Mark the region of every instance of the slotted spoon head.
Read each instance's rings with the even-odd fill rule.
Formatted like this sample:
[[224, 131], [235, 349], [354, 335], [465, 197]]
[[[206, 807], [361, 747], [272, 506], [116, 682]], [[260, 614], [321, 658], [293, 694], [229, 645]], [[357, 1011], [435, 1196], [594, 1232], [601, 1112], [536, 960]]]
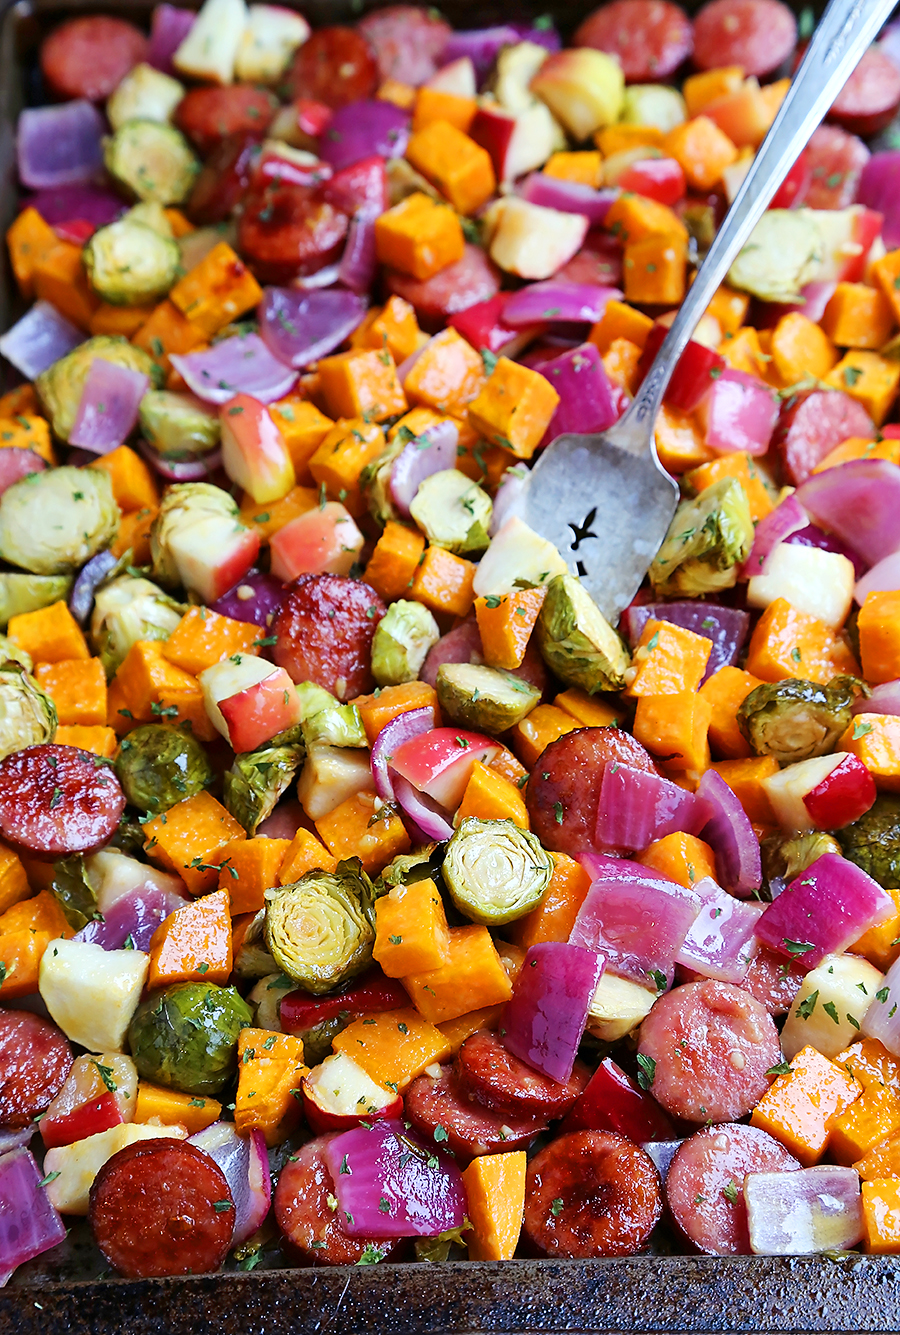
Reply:
[[605, 617], [614, 625], [623, 609], [631, 602], [666, 534], [678, 501], [679, 487], [650, 453], [637, 456], [614, 444], [611, 432], [599, 435], [562, 434], [543, 454], [528, 477], [525, 494], [516, 509], [527, 524], [555, 545], [574, 573], [578, 574]]

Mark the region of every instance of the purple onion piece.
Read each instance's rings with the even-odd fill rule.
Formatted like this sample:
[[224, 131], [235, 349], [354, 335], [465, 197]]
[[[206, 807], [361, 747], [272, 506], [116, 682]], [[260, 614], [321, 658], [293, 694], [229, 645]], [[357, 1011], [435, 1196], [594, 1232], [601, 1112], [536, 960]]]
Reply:
[[101, 455], [111, 452], [124, 442], [136, 425], [139, 405], [150, 383], [147, 375], [97, 357], [91, 364], [85, 381], [74, 424], [69, 435], [69, 443]]
[[843, 555], [853, 563], [856, 578], [861, 579], [866, 573], [867, 565], [852, 548], [835, 536], [826, 532], [814, 524], [810, 524], [790, 534], [784, 541], [789, 545], [801, 545], [813, 547], [830, 552]]
[[863, 168], [857, 192], [857, 202], [881, 213], [883, 218], [882, 234], [885, 246], [890, 250], [900, 245], [900, 150], [873, 153]]
[[258, 310], [261, 336], [270, 352], [282, 366], [302, 368], [328, 354], [338, 347], [362, 321], [367, 307], [366, 299], [354, 292], [342, 289], [302, 290], [293, 288], [267, 287]]
[[157, 928], [170, 914], [186, 906], [187, 901], [181, 896], [160, 886], [145, 884], [136, 887], [122, 895], [104, 912], [102, 918], [89, 921], [76, 935], [76, 939], [97, 944], [106, 950], [121, 950], [130, 937], [134, 949], [148, 951], [151, 940]]
[[89, 181], [103, 169], [102, 140], [105, 129], [104, 116], [88, 101], [82, 99], [61, 104], [23, 110], [19, 117], [16, 142], [19, 176], [25, 186], [38, 190]]
[[267, 404], [285, 396], [297, 381], [297, 372], [276, 358], [259, 335], [252, 333], [227, 338], [204, 351], [182, 355], [172, 354], [171, 361], [193, 392], [205, 402], [223, 404], [239, 393], [246, 393]]
[[520, 41], [528, 41], [536, 45], [544, 46], [551, 53], [559, 51], [562, 46], [562, 38], [552, 23], [526, 24], [517, 23], [512, 25], [516, 32]]
[[755, 932], [762, 942], [784, 957], [795, 960], [806, 971], [816, 967], [827, 955], [842, 953], [870, 928], [886, 920], [895, 910], [891, 897], [866, 872], [838, 854], [828, 853], [817, 859], [789, 884], [773, 903], [767, 905]]
[[712, 647], [703, 679], [705, 681], [723, 666], [734, 666], [737, 662], [749, 632], [750, 616], [746, 611], [696, 600], [687, 602], [654, 603], [628, 607], [622, 615], [620, 628], [633, 649], [637, 644], [649, 619], [663, 620], [689, 630], [710, 640]]
[[60, 1216], [51, 1203], [42, 1184], [42, 1174], [28, 1148], [20, 1147], [0, 1157], [0, 1273], [4, 1274], [55, 1246], [65, 1239], [67, 1230]]
[[870, 567], [900, 549], [900, 466], [885, 460], [859, 458], [810, 476], [795, 493], [798, 502], [821, 527], [836, 535], [855, 550]]
[[50, 226], [78, 219], [92, 223], [97, 228], [107, 225], [121, 216], [128, 207], [121, 198], [106, 190], [90, 185], [79, 184], [62, 186], [43, 190], [23, 201], [23, 207], [33, 207]]
[[33, 1123], [23, 1128], [12, 1128], [0, 1126], [0, 1156], [18, 1148], [27, 1146], [38, 1128], [37, 1124]]
[[691, 926], [675, 962], [705, 977], [728, 983], [740, 985], [759, 946], [754, 932], [765, 906], [736, 899], [725, 892], [708, 877], [692, 886], [703, 902], [699, 915]]
[[581, 214], [587, 217], [592, 227], [599, 227], [603, 225], [610, 208], [621, 192], [618, 188], [595, 190], [588, 186], [535, 172], [528, 177], [518, 191], [525, 200], [536, 205], [554, 209], [561, 212]]
[[69, 597], [69, 608], [73, 616], [80, 626], [86, 626], [90, 617], [93, 606], [96, 588], [108, 575], [117, 563], [118, 558], [108, 549], [98, 553], [85, 564], [77, 577]]
[[337, 172], [367, 157], [399, 158], [404, 155], [409, 140], [410, 120], [409, 114], [391, 102], [378, 100], [355, 101], [335, 111], [334, 116], [319, 141], [319, 156]]
[[377, 268], [374, 216], [361, 209], [351, 220], [338, 274], [339, 281], [353, 292], [361, 295], [369, 292], [374, 284]]
[[301, 291], [308, 291], [331, 288], [339, 281], [341, 265], [337, 263], [323, 268], [310, 275], [300, 276], [292, 280], [292, 286]]
[[532, 946], [528, 951], [503, 1016], [503, 1044], [511, 1053], [551, 1079], [565, 1083], [570, 1079], [577, 1051], [583, 1035], [590, 1005], [605, 967], [604, 955], [571, 943], [546, 941]]
[[705, 810], [707, 818], [699, 832], [702, 839], [710, 845], [714, 851], [718, 876], [725, 888], [738, 897], [745, 898], [761, 886], [762, 870], [759, 842], [749, 819], [736, 795], [715, 770], [707, 769], [703, 775], [696, 791], [698, 802]]
[[466, 57], [471, 60], [480, 86], [492, 68], [500, 51], [506, 46], [515, 45], [522, 40], [521, 25], [499, 25], [493, 27], [471, 30], [459, 30], [452, 33], [441, 55], [441, 66]]
[[287, 594], [286, 586], [272, 575], [252, 568], [240, 581], [211, 605], [211, 610], [221, 615], [269, 629]]
[[192, 28], [196, 19], [195, 12], [165, 3], [161, 3], [154, 8], [151, 23], [151, 33], [146, 62], [166, 74], [178, 75], [172, 63], [172, 57]]
[[160, 476], [168, 480], [179, 482], [205, 481], [221, 466], [222, 458], [221, 450], [214, 450], [208, 454], [187, 460], [176, 461], [163, 458], [147, 441], [140, 439], [138, 443], [138, 449], [141, 454]]
[[265, 1139], [261, 1130], [253, 1130], [248, 1137], [238, 1135], [232, 1122], [219, 1121], [190, 1137], [188, 1142], [208, 1154], [221, 1170], [227, 1181], [234, 1204], [234, 1228], [232, 1244], [236, 1246], [247, 1240], [262, 1224], [268, 1212], [271, 1199], [271, 1183]]
[[433, 687], [436, 685], [437, 674], [441, 664], [468, 663], [482, 664], [484, 659], [480, 634], [475, 618], [471, 617], [440, 638], [429, 651], [419, 675], [420, 680]]
[[809, 516], [794, 492], [760, 520], [756, 527], [752, 548], [741, 573], [746, 578], [765, 573], [767, 559], [777, 544], [809, 525]]
[[391, 466], [390, 485], [390, 494], [396, 508], [403, 518], [409, 518], [411, 504], [421, 484], [436, 472], [453, 468], [456, 462], [459, 433], [458, 427], [452, 421], [443, 420], [426, 428], [421, 435], [409, 440]]
[[27, 379], [33, 379], [56, 361], [65, 356], [84, 341], [84, 334], [58, 313], [52, 305], [45, 301], [38, 301], [0, 339], [0, 354]]
[[560, 399], [543, 439], [543, 444], [548, 444], [561, 434], [602, 432], [618, 420], [617, 403], [597, 347], [591, 343], [583, 343], [543, 363], [538, 369], [559, 394]]
[[279, 802], [270, 816], [257, 827], [256, 837], [291, 840], [306, 819], [304, 811], [296, 799], [288, 798]]
[[430, 730], [435, 726], [434, 710], [430, 705], [406, 711], [396, 716], [381, 729], [372, 746], [371, 755], [371, 767], [377, 795], [385, 802], [396, 801], [396, 795], [391, 774], [388, 767], [393, 753], [400, 745], [414, 737]]
[[424, 843], [434, 840], [441, 842], [446, 841], [453, 835], [454, 831], [447, 814], [439, 804], [425, 794], [414, 788], [405, 778], [390, 769], [389, 779], [393, 786], [395, 795], [404, 815], [413, 825], [407, 827], [411, 837], [416, 842]]
[[489, 536], [494, 537], [506, 520], [518, 513], [525, 494], [528, 471], [524, 465], [513, 465], [506, 470], [495, 494], [491, 519], [489, 527]]
[[852, 708], [853, 714], [868, 713], [874, 713], [900, 716], [900, 678], [873, 686], [867, 699], [861, 695], [857, 698]]
[[597, 846], [611, 849], [644, 850], [655, 840], [675, 832], [695, 833], [697, 826], [697, 801], [694, 795], [658, 775], [643, 772], [626, 765], [606, 765], [602, 782], [596, 829]]
[[751, 1250], [757, 1254], [795, 1256], [848, 1250], [861, 1242], [865, 1233], [862, 1200], [857, 1169], [822, 1164], [793, 1171], [751, 1172], [743, 1180], [743, 1195], [746, 1203]]
[[512, 328], [527, 327], [543, 323], [595, 323], [601, 319], [609, 300], [622, 298], [622, 292], [617, 288], [578, 283], [560, 282], [551, 279], [533, 283], [516, 291], [510, 296], [503, 309], [503, 323]]

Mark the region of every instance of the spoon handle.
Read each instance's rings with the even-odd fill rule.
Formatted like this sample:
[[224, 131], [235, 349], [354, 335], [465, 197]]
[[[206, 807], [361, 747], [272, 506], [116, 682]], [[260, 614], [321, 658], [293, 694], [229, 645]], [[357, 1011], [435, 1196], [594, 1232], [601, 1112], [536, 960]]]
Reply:
[[844, 83], [894, 7], [895, 0], [830, 0], [783, 102], [659, 350], [653, 364], [625, 417], [606, 434], [615, 444], [635, 454], [652, 454], [653, 425], [674, 369], [706, 308], [789, 170], [834, 101]]

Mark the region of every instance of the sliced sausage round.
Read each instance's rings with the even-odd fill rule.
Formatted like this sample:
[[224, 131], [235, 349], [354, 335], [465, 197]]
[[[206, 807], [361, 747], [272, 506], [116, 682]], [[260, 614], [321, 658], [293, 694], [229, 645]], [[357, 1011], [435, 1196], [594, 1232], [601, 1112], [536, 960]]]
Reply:
[[691, 54], [693, 47], [693, 30], [691, 22], [682, 8], [668, 0], [612, 0], [589, 15], [575, 32], [572, 44], [577, 47], [590, 47], [609, 53], [618, 59], [628, 83], [647, 83], [658, 82], [671, 76]]
[[320, 187], [273, 182], [247, 196], [238, 226], [238, 248], [260, 283], [286, 283], [296, 277], [309, 275], [338, 260], [349, 226], [348, 217], [325, 199]]
[[341, 1212], [328, 1202], [335, 1202], [333, 1180], [324, 1156], [325, 1147], [338, 1133], [331, 1133], [310, 1141], [294, 1151], [282, 1170], [273, 1195], [273, 1205], [276, 1222], [282, 1235], [282, 1246], [289, 1259], [296, 1263], [326, 1266], [359, 1264], [364, 1253], [372, 1254], [373, 1248], [383, 1260], [398, 1244], [392, 1239], [375, 1240], [349, 1236], [344, 1230]]
[[197, 177], [185, 210], [191, 221], [200, 226], [212, 225], [227, 220], [234, 212], [243, 199], [251, 180], [254, 165], [260, 150], [259, 142], [253, 137], [237, 133], [221, 141], [213, 150]]
[[392, 5], [368, 14], [356, 26], [375, 52], [380, 80], [394, 79], [418, 87], [435, 74], [438, 61], [453, 30], [434, 10], [412, 5]]
[[711, 0], [695, 15], [693, 64], [703, 70], [732, 65], [742, 66], [746, 75], [766, 76], [778, 70], [790, 59], [797, 43], [797, 24], [793, 11], [778, 0]]
[[803, 203], [813, 209], [842, 209], [855, 203], [862, 171], [872, 154], [862, 140], [834, 125], [821, 125], [813, 134], [805, 151], [810, 174], [810, 183]]
[[760, 1002], [741, 988], [710, 980], [680, 986], [658, 999], [642, 1024], [638, 1052], [653, 1063], [652, 1095], [670, 1115], [695, 1123], [735, 1121], [749, 1113], [769, 1088], [768, 1071], [783, 1060], [775, 1023]]
[[177, 105], [174, 115], [174, 122], [204, 155], [210, 152], [227, 137], [234, 134], [247, 135], [262, 140], [279, 104], [272, 92], [245, 85], [234, 85], [225, 87], [204, 86], [191, 89]]
[[579, 728], [559, 738], [547, 747], [534, 765], [526, 789], [526, 801], [532, 830], [546, 849], [565, 853], [572, 857], [595, 848], [595, 827], [603, 777], [607, 763], [614, 762], [656, 775], [659, 771], [645, 748], [624, 730], [613, 727]]
[[479, 246], [467, 244], [461, 259], [426, 280], [419, 280], [390, 268], [384, 271], [384, 281], [388, 292], [401, 297], [413, 305], [421, 326], [434, 333], [444, 325], [449, 317], [496, 295], [500, 287], [500, 272]]
[[761, 945], [753, 957], [741, 986], [760, 1002], [771, 1016], [780, 1016], [788, 1013], [807, 971], [798, 961], [788, 961], [767, 946]]
[[56, 1025], [30, 1012], [0, 1008], [0, 1126], [17, 1128], [29, 1125], [37, 1115], [45, 1111], [66, 1080], [73, 1061], [73, 1054], [69, 1043]]
[[374, 688], [370, 665], [373, 634], [387, 608], [370, 586], [362, 581], [334, 575], [302, 575], [291, 587], [274, 624], [277, 642], [274, 648], [274, 659], [277, 665], [285, 668], [294, 682], [313, 681], [344, 701]]
[[146, 58], [147, 39], [135, 26], [119, 18], [95, 15], [72, 19], [55, 29], [41, 45], [40, 62], [43, 77], [52, 95], [61, 100], [82, 98], [96, 102], [106, 100], [134, 66]]
[[197, 1147], [180, 1140], [161, 1138], [133, 1143], [112, 1156], [99, 1171], [90, 1190], [89, 1219], [98, 1245], [106, 1260], [123, 1276], [134, 1279], [214, 1272], [221, 1266], [231, 1245], [235, 1217], [234, 1202], [225, 1175], [212, 1158]]
[[874, 44], [864, 54], [830, 109], [828, 117], [852, 134], [867, 137], [877, 134], [889, 124], [900, 106], [900, 69]]
[[548, 1118], [535, 1113], [518, 1115], [489, 1108], [466, 1099], [452, 1067], [443, 1067], [440, 1079], [425, 1074], [412, 1082], [405, 1094], [405, 1116], [424, 1135], [430, 1139], [437, 1133], [440, 1142], [460, 1159], [466, 1161], [478, 1156], [527, 1147], [538, 1133], [547, 1129]]
[[378, 67], [372, 47], [358, 30], [341, 25], [319, 28], [300, 48], [294, 58], [288, 79], [292, 99], [306, 98], [336, 109], [370, 96], [377, 86]]
[[45, 859], [94, 851], [108, 842], [117, 829], [125, 804], [125, 797], [114, 770], [99, 758], [78, 748], [53, 744], [40, 744], [15, 752], [0, 762], [0, 837], [18, 847]]
[[536, 1113], [550, 1119], [564, 1116], [588, 1083], [591, 1074], [584, 1063], [576, 1061], [570, 1080], [564, 1084], [538, 1072], [507, 1051], [497, 1034], [490, 1031], [478, 1031], [465, 1040], [456, 1057], [456, 1073], [459, 1084], [473, 1100], [499, 1111], [516, 1115]]
[[528, 1165], [523, 1226], [526, 1236], [544, 1254], [569, 1258], [620, 1257], [632, 1255], [643, 1247], [662, 1215], [663, 1199], [660, 1177], [651, 1159], [642, 1149], [623, 1137], [604, 1131], [578, 1131], [562, 1135], [535, 1156]]
[[813, 390], [801, 392], [785, 401], [772, 440], [772, 447], [780, 461], [784, 481], [797, 487], [810, 476], [815, 468], [830, 451], [849, 437], [875, 438], [874, 424], [863, 406], [841, 390]]
[[667, 1203], [678, 1228], [701, 1252], [718, 1255], [747, 1254], [751, 1252], [746, 1205], [743, 1194], [743, 1182], [748, 1173], [798, 1170], [802, 1166], [778, 1141], [761, 1129], [743, 1124], [724, 1124], [714, 1127], [704, 1127], [682, 1143], [671, 1161], [665, 1183]]
[[[624, 253], [622, 244], [618, 237], [596, 228], [588, 232], [582, 248], [564, 265], [554, 275], [555, 280], [576, 283], [585, 283], [598, 286], [620, 286], [622, 282]], [[552, 356], [558, 354], [558, 348], [548, 355]]]

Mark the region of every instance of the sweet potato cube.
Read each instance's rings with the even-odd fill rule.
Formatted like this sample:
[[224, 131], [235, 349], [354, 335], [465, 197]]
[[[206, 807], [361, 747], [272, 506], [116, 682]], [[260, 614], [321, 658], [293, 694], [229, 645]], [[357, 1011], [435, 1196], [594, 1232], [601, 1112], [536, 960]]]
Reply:
[[375, 220], [375, 238], [378, 261], [422, 281], [463, 258], [465, 243], [461, 223], [452, 210], [417, 191], [383, 213]]
[[324, 358], [318, 364], [321, 389], [330, 413], [337, 418], [359, 418], [379, 422], [406, 411], [407, 402], [396, 373], [396, 366], [389, 350], [356, 349]]
[[686, 288], [687, 245], [682, 239], [669, 235], [647, 236], [642, 240], [627, 243], [624, 250], [623, 267], [625, 296], [628, 301], [652, 305], [673, 305], [683, 301]]
[[404, 380], [404, 391], [411, 403], [430, 408], [438, 413], [464, 417], [466, 409], [478, 395], [486, 380], [483, 361], [480, 355], [455, 329], [446, 328], [429, 341]]
[[469, 408], [469, 421], [486, 439], [509, 450], [519, 458], [529, 459], [542, 440], [560, 400], [557, 392], [547, 379], [537, 371], [501, 356], [486, 384]]
[[386, 348], [398, 365], [418, 349], [421, 334], [413, 305], [396, 295], [391, 295], [383, 307], [372, 309], [350, 337], [350, 345], [355, 348], [373, 348], [380, 351]]
[[876, 684], [892, 680], [900, 676], [900, 590], [878, 590], [868, 593], [858, 615], [859, 639], [861, 661], [866, 680]]
[[364, 870], [374, 877], [396, 856], [410, 849], [410, 840], [402, 821], [394, 808], [386, 804], [376, 809], [374, 795], [370, 793], [357, 793], [347, 798], [332, 811], [315, 822], [317, 833], [337, 861], [354, 856], [360, 857]]
[[752, 1113], [751, 1124], [773, 1135], [807, 1168], [820, 1161], [825, 1151], [832, 1119], [840, 1116], [862, 1092], [862, 1087], [852, 1076], [807, 1045], [792, 1059], [790, 1071], [777, 1077]]
[[57, 461], [52, 444], [49, 424], [44, 417], [29, 413], [19, 413], [13, 418], [8, 418], [0, 414], [0, 448], [22, 448], [31, 450], [51, 466], [55, 465]]
[[147, 837], [145, 849], [152, 859], [182, 877], [191, 893], [200, 895], [215, 888], [218, 880], [221, 849], [231, 841], [244, 837], [245, 833], [239, 823], [214, 797], [204, 791], [184, 800], [144, 825], [144, 832]]
[[58, 242], [56, 247], [40, 257], [35, 264], [33, 271], [34, 296], [50, 303], [67, 319], [85, 332], [89, 330], [91, 319], [100, 302], [90, 287], [84, 267], [81, 247], [67, 242]]
[[512, 986], [487, 927], [472, 925], [453, 929], [449, 932], [449, 954], [445, 963], [436, 969], [404, 977], [403, 984], [420, 1014], [433, 1024], [452, 1019], [467, 1012], [508, 1001], [512, 993]]
[[219, 1119], [222, 1109], [220, 1101], [208, 1097], [194, 1096], [140, 1080], [138, 1085], [137, 1100], [133, 1120], [137, 1123], [156, 1123], [166, 1126], [183, 1126], [191, 1136]]
[[108, 726], [62, 725], [57, 728], [55, 742], [60, 745], [72, 746], [106, 758], [113, 758], [118, 744], [116, 732]]
[[253, 656], [259, 653], [258, 641], [261, 635], [260, 628], [252, 623], [238, 621], [216, 613], [203, 605], [188, 610], [162, 647], [163, 656], [172, 664], [195, 677], [206, 669], [236, 653]]
[[739, 152], [731, 139], [708, 117], [700, 115], [677, 126], [666, 135], [665, 151], [679, 162], [691, 187], [702, 192], [712, 190], [721, 179], [723, 170], [736, 160]]
[[124, 514], [146, 508], [156, 508], [159, 503], [159, 491], [149, 466], [137, 453], [125, 444], [108, 453], [99, 457], [88, 465], [106, 472], [110, 475], [115, 502]]
[[266, 890], [278, 885], [278, 873], [292, 842], [286, 839], [258, 837], [247, 839], [237, 838], [220, 849], [221, 860], [218, 881], [218, 890], [227, 892], [232, 917], [247, 913], [255, 914], [265, 907], [264, 895]]
[[186, 316], [167, 298], [157, 306], [147, 320], [133, 337], [134, 344], [145, 351], [167, 372], [171, 371], [170, 354], [183, 355], [206, 346], [207, 336], [204, 330]]
[[446, 120], [436, 120], [411, 135], [406, 155], [410, 163], [446, 196], [458, 213], [465, 215], [476, 212], [489, 200], [496, 190], [496, 178], [489, 153], [460, 129]]
[[839, 282], [826, 308], [820, 324], [825, 332], [837, 347], [877, 350], [888, 340], [896, 319], [889, 301], [881, 290], [863, 283]]
[[881, 426], [885, 421], [895, 401], [900, 383], [900, 363], [881, 356], [877, 352], [862, 350], [852, 350], [847, 352], [826, 378], [828, 384], [843, 391], [861, 403], [877, 426]]
[[399, 1010], [381, 1012], [354, 1021], [336, 1036], [332, 1044], [334, 1052], [346, 1052], [379, 1086], [401, 1094], [413, 1080], [435, 1062], [440, 1062], [450, 1055], [450, 1046], [441, 1031], [410, 1007]]
[[473, 585], [476, 567], [473, 563], [440, 547], [430, 546], [425, 549], [414, 574], [409, 595], [412, 599], [421, 602], [434, 613], [464, 618], [471, 609], [474, 598]]
[[256, 280], [233, 249], [224, 241], [218, 244], [171, 289], [169, 298], [178, 310], [209, 337], [257, 305], [262, 298], [262, 290]]
[[433, 880], [427, 879], [406, 885], [398, 885], [375, 901], [376, 939], [372, 954], [388, 977], [399, 978], [412, 973], [425, 972], [442, 966], [449, 958], [449, 933], [442, 899]]
[[202, 897], [169, 915], [156, 930], [151, 941], [148, 986], [150, 990], [180, 982], [201, 981], [224, 985], [228, 982], [232, 966], [232, 938], [228, 896], [227, 891], [219, 890]]
[[343, 504], [351, 515], [360, 516], [366, 512], [367, 506], [360, 487], [360, 476], [364, 467], [380, 454], [385, 444], [383, 432], [376, 423], [352, 416], [347, 419], [341, 418], [326, 435], [309, 461], [309, 467], [315, 482]]
[[315, 835], [302, 826], [297, 831], [285, 852], [277, 877], [277, 885], [286, 885], [294, 883], [309, 871], [318, 869], [333, 872], [337, 865], [337, 859], [329, 852]]
[[365, 579], [386, 602], [407, 596], [425, 547], [425, 539], [419, 530], [395, 521], [388, 521], [372, 553], [365, 571]]
[[527, 1157], [525, 1150], [477, 1156], [463, 1173], [466, 1190], [468, 1215], [472, 1222], [472, 1231], [466, 1236], [469, 1260], [494, 1261], [512, 1259], [517, 1247], [524, 1213]]
[[309, 461], [324, 438], [334, 426], [334, 422], [310, 402], [293, 395], [269, 405], [269, 412], [280, 432], [294, 467], [298, 484], [311, 484], [313, 479], [309, 469]]
[[54, 663], [66, 660], [88, 659], [90, 655], [84, 635], [64, 601], [59, 601], [49, 606], [10, 618], [7, 633], [17, 646], [29, 653], [35, 663]]
[[52, 699], [56, 708], [59, 723], [63, 725], [102, 726], [107, 722], [107, 685], [105, 672], [99, 658], [80, 658], [52, 663], [39, 663], [35, 669], [35, 678], [40, 686]]
[[677, 694], [686, 691], [697, 691], [703, 677], [712, 647], [710, 640], [682, 627], [651, 618], [646, 624], [633, 655], [634, 674], [625, 692], [630, 696]]
[[521, 666], [533, 630], [544, 601], [545, 592], [543, 588], [518, 590], [508, 595], [478, 598], [474, 606], [486, 662], [491, 666], [511, 670]]
[[34, 267], [60, 244], [59, 236], [34, 207], [26, 207], [15, 219], [9, 228], [6, 237], [11, 266], [22, 296], [29, 301], [34, 295]]

